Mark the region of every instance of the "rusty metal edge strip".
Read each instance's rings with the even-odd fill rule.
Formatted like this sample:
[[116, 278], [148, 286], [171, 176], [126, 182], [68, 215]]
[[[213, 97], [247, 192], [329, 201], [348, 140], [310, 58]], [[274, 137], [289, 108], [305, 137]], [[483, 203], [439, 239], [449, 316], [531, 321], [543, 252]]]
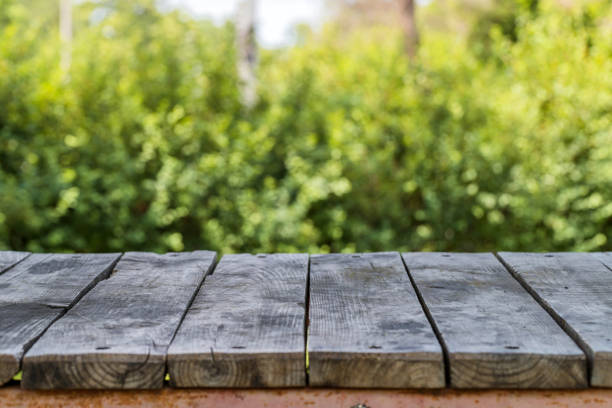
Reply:
[[190, 407], [228, 407], [239, 408], [254, 407], [283, 408], [303, 406], [309, 407], [376, 408], [392, 408], [408, 406], [446, 407], [463, 408], [478, 406], [490, 408], [498, 408], [511, 406], [517, 408], [526, 408], [552, 406], [612, 408], [612, 389], [594, 389], [561, 391], [529, 390], [520, 391], [512, 390], [463, 391], [453, 390], [423, 391], [324, 389], [303, 388], [299, 389], [257, 389], [253, 390], [227, 389], [179, 389], [165, 388], [161, 390], [129, 391], [35, 391], [23, 390], [16, 386], [0, 387], [0, 406], [5, 408], [26, 407], [98, 407], [103, 406], [122, 407], [169, 407], [173, 408]]

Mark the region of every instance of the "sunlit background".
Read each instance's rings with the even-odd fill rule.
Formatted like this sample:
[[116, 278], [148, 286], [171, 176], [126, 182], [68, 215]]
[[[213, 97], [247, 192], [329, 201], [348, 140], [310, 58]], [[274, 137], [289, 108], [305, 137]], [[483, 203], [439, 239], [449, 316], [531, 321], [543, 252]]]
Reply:
[[[264, 47], [271, 48], [292, 45], [295, 41], [295, 26], [301, 24], [305, 24], [319, 29], [326, 17], [324, 0], [259, 0], [256, 5], [255, 18], [257, 29], [256, 35], [259, 44]], [[199, 18], [209, 19], [219, 24], [234, 19], [242, 0], [173, 0], [166, 2], [166, 7], [184, 10]]]
[[71, 252], [146, 250], [159, 252], [204, 249], [226, 252], [339, 252], [393, 250], [443, 250], [466, 251], [505, 250], [564, 250], [597, 251], [612, 249], [612, 0], [236, 0], [232, 1], [194, 0], [0, 0], [0, 249]]

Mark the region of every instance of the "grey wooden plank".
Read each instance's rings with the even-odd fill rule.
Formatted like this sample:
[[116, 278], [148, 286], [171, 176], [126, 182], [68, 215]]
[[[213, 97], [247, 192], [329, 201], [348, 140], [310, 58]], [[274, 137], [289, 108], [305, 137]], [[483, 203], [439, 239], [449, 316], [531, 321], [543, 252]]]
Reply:
[[29, 252], [7, 251], [0, 251], [0, 274], [14, 265], [21, 261], [25, 258], [30, 254]]
[[168, 367], [171, 385], [177, 387], [289, 387], [305, 385], [305, 310], [308, 264], [308, 254], [285, 254], [261, 255], [237, 254], [224, 256], [213, 274], [207, 278], [170, 347], [168, 355]]
[[399, 253], [383, 253], [315, 255], [311, 256], [309, 325], [308, 336], [309, 380], [311, 386], [363, 388], [439, 388], [445, 385], [443, 356], [441, 347], [413, 289]]
[[612, 252], [596, 252], [591, 255], [593, 256], [603, 263], [608, 269], [612, 271]]
[[592, 386], [605, 387], [612, 387], [612, 271], [606, 267], [596, 255], [585, 253], [513, 253], [503, 252], [499, 255], [513, 273], [564, 328], [585, 351], [589, 359], [591, 371], [590, 382]]
[[80, 255], [58, 254], [33, 254], [0, 275], [0, 384], [7, 382], [19, 369], [23, 354], [54, 320], [61, 316], [66, 310], [94, 285], [109, 274], [120, 254], [98, 254]]
[[404, 253], [403, 257], [410, 274], [421, 296], [439, 331], [448, 356], [451, 386], [457, 388], [582, 388], [588, 386], [586, 357], [582, 351], [550, 316], [511, 275], [493, 254], [439, 253]]
[[121, 259], [108, 279], [101, 282], [51, 327], [26, 354], [23, 360], [22, 387], [32, 389], [141, 389], [162, 387], [165, 373], [166, 351], [188, 307], [204, 277], [213, 268], [216, 253], [208, 251], [162, 254], [128, 252]]

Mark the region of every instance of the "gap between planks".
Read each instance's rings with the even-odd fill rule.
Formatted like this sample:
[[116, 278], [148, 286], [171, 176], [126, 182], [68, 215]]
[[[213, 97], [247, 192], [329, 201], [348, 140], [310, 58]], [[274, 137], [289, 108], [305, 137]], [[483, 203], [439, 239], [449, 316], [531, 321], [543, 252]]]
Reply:
[[[35, 254], [29, 255], [7, 269], [4, 274], [0, 274], [0, 279], [5, 278], [10, 273], [34, 275], [33, 282], [45, 286], [52, 284], [58, 285], [62, 289], [50, 294], [40, 290], [33, 298], [31, 294], [25, 296], [18, 289], [24, 289], [21, 281], [11, 282], [10, 278], [6, 285], [17, 284], [11, 296], [4, 296], [4, 301], [0, 305], [4, 306], [3, 313], [8, 325], [5, 329], [4, 335], [8, 336], [13, 330], [18, 332], [13, 337], [5, 337], [0, 354], [0, 383], [8, 381], [16, 374], [22, 366], [24, 356], [45, 332], [69, 310], [99, 282], [108, 277], [121, 256], [118, 252], [113, 254]], [[47, 276], [60, 272], [56, 269], [61, 265], [71, 273], [76, 267], [76, 259], [91, 270], [88, 276], [84, 278], [77, 275], [82, 281], [72, 287], [63, 288], [70, 279], [72, 274], [65, 272], [60, 275]], [[92, 265], [83, 261], [95, 259], [99, 262]], [[22, 263], [26, 259], [29, 264]]]
[[117, 271], [93, 289], [42, 336], [23, 358], [23, 387], [39, 389], [137, 389], [161, 387], [165, 378], [167, 349], [190, 302], [214, 262], [217, 253], [209, 251], [159, 254], [139, 252], [127, 252], [115, 267]]
[[500, 252], [498, 256], [510, 272], [541, 306], [574, 341], [583, 351], [587, 357], [590, 385], [594, 387], [612, 387], [612, 324], [609, 317], [612, 313], [612, 299], [609, 291], [612, 286], [612, 276], [610, 268], [610, 253], [552, 252], [540, 253]]
[[441, 347], [443, 355], [445, 385], [445, 386], [450, 388], [450, 371], [449, 354], [447, 346], [433, 317], [428, 309], [421, 293], [413, 278], [410, 273], [410, 271], [403, 257], [400, 256], [405, 269], [414, 291], [421, 306], [428, 320]]
[[328, 386], [358, 388], [440, 388], [445, 386], [443, 354], [440, 345], [416, 296], [398, 252], [382, 253], [312, 255], [310, 295], [311, 305], [310, 309], [311, 323], [308, 334], [308, 350], [310, 366], [310, 385], [318, 387]]
[[450, 375], [450, 386], [456, 388], [582, 388], [588, 386], [585, 355], [557, 324], [508, 272], [504, 266], [490, 253], [421, 253], [402, 253], [410, 275], [424, 300], [424, 306], [436, 323], [448, 355]]
[[305, 386], [305, 345], [304, 338], [306, 307], [306, 293], [308, 266], [308, 254], [229, 254], [220, 260], [213, 276], [206, 282], [196, 298], [168, 351], [168, 368], [171, 385], [179, 387], [282, 387]]

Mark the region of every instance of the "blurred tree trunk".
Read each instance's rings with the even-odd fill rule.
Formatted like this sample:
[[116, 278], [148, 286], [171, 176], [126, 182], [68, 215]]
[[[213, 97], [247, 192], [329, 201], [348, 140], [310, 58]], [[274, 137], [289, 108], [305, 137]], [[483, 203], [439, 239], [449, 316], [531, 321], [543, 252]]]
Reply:
[[71, 60], [72, 25], [72, 9], [71, 0], [60, 0], [59, 9], [59, 27], [61, 43], [61, 68], [67, 71], [70, 68]]
[[256, 103], [256, 76], [255, 72], [257, 63], [257, 50], [255, 34], [255, 0], [243, 0], [239, 3], [236, 24], [238, 60], [238, 73], [241, 84], [241, 97], [245, 107], [250, 108]]
[[416, 24], [415, 17], [415, 0], [402, 0], [402, 23], [404, 32], [405, 46], [406, 52], [412, 60], [416, 55], [419, 42], [419, 35]]

